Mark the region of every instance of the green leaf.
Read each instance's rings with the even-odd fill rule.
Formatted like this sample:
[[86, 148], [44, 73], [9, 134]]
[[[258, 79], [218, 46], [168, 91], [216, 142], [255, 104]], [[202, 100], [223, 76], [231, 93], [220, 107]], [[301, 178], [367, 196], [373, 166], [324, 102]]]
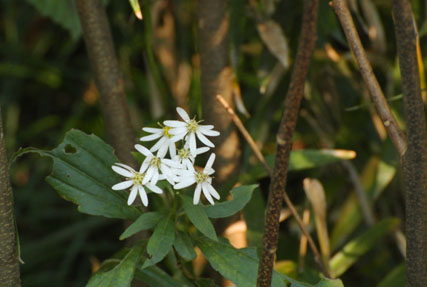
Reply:
[[392, 230], [396, 228], [399, 223], [399, 219], [388, 218], [390, 219], [385, 219], [370, 228], [358, 237], [354, 239], [345, 245], [341, 251], [334, 255], [330, 262], [330, 268], [335, 277], [338, 277], [351, 267], [358, 259], [358, 258], [364, 254], [376, 245], [380, 239]]
[[140, 259], [143, 248], [143, 245], [138, 245], [133, 247], [121, 261], [115, 267], [108, 271], [102, 272], [103, 269], [93, 275], [90, 280], [86, 286], [89, 287], [122, 287], [131, 286], [132, 281], [135, 269]]
[[207, 215], [211, 218], [222, 218], [230, 216], [243, 209], [246, 204], [251, 200], [252, 193], [258, 185], [254, 184], [255, 185], [246, 185], [237, 187], [231, 190], [232, 199], [228, 201], [218, 203], [212, 206], [204, 206]]
[[145, 269], [137, 268], [135, 272], [135, 277], [143, 282], [149, 286], [154, 287], [187, 287], [188, 285], [182, 283], [177, 281], [164, 271], [156, 266], [151, 266]]
[[189, 196], [181, 195], [185, 212], [191, 221], [198, 230], [206, 236], [214, 240], [217, 240], [216, 232], [206, 213], [204, 208], [200, 204], [194, 205], [192, 200]]
[[147, 253], [152, 257], [145, 261], [143, 267], [144, 268], [148, 267], [157, 263], [161, 261], [168, 253], [171, 249], [175, 239], [175, 234], [174, 223], [171, 218], [171, 215], [162, 219], [155, 228], [153, 233], [148, 242], [147, 249]]
[[63, 142], [57, 147], [50, 151], [45, 151], [32, 148], [28, 148], [20, 151], [14, 156], [15, 158], [25, 153], [34, 152], [53, 159], [53, 165], [52, 172], [46, 179], [49, 184], [56, 190], [61, 197], [78, 205], [78, 210], [83, 213], [108, 217], [134, 220], [142, 213], [135, 207], [127, 205], [128, 192], [124, 191], [115, 191], [110, 188], [121, 180], [120, 176], [115, 173], [110, 166], [119, 161], [114, 154], [112, 147], [105, 143], [98, 137], [94, 135], [88, 135], [78, 130], [70, 130], [66, 135]]
[[76, 6], [74, 0], [63, 0], [59, 1], [45, 0], [26, 0], [31, 4], [44, 16], [48, 17], [61, 26], [70, 32], [71, 35], [74, 40], [80, 37], [82, 31]]
[[[308, 169], [317, 167], [336, 162], [344, 159], [346, 160], [353, 159], [356, 155], [355, 151], [349, 150], [337, 150], [329, 149], [317, 150], [306, 149], [302, 150], [295, 150], [291, 151], [291, 153], [288, 170], [293, 171]], [[254, 182], [259, 179], [267, 176], [267, 173], [262, 165], [258, 163], [253, 167], [251, 168], [249, 172], [243, 175], [239, 180], [244, 183]], [[275, 154], [271, 154], [266, 156], [266, 162], [272, 169], [274, 165]]]
[[143, 230], [151, 229], [152, 228], [157, 225], [157, 224], [164, 216], [162, 213], [158, 212], [149, 212], [144, 214], [143, 214], [133, 223], [121, 234], [119, 239], [122, 240], [127, 238]]
[[[237, 286], [242, 287], [251, 287], [256, 286], [256, 282], [258, 270], [258, 259], [256, 255], [255, 249], [251, 248], [241, 249], [234, 249], [225, 239], [221, 239], [218, 241], [213, 241], [207, 238], [203, 238], [198, 241], [198, 246], [206, 257], [212, 267]], [[297, 281], [291, 278], [274, 271], [272, 281], [272, 287], [308, 287], [312, 286], [319, 287], [343, 287], [341, 280], [331, 280], [323, 279], [315, 285], [311, 285]]]
[[194, 259], [196, 256], [196, 252], [195, 252], [193, 244], [190, 237], [185, 233], [180, 231], [178, 231], [175, 238], [174, 246], [179, 255], [188, 261]]
[[380, 287], [391, 287], [389, 286], [398, 287], [405, 287], [406, 283], [406, 276], [405, 271], [406, 273], [406, 266], [404, 262], [396, 267], [389, 273], [387, 275], [377, 286]]

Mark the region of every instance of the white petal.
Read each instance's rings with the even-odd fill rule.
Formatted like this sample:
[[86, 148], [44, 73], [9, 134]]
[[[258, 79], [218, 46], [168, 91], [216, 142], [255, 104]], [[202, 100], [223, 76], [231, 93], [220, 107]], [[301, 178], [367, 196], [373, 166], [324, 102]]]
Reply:
[[208, 136], [218, 136], [221, 134], [217, 131], [212, 130], [208, 130], [200, 128], [199, 128], [199, 131], [204, 134]]
[[190, 118], [185, 110], [179, 107], [177, 107], [176, 110], [177, 112], [183, 120], [187, 122], [190, 121]]
[[111, 188], [114, 190], [123, 190], [128, 188], [134, 184], [134, 181], [133, 180], [129, 180], [127, 181], [121, 182], [117, 184], [116, 184]]
[[199, 125], [199, 129], [204, 131], [207, 130], [211, 130], [215, 127], [212, 125]]
[[205, 166], [206, 171], [207, 170], [211, 169], [216, 157], [215, 153], [212, 153], [209, 158]]
[[180, 127], [174, 128], [169, 131], [169, 134], [173, 135], [177, 135], [183, 133], [187, 133], [188, 131], [187, 127], [185, 125], [184, 127]]
[[190, 133], [188, 139], [189, 144], [190, 148], [190, 151], [193, 156], [196, 156], [196, 148], [197, 150], [195, 135], [194, 133]]
[[216, 172], [215, 171], [213, 168], [206, 169], [206, 167], [203, 171], [204, 174], [211, 175]]
[[169, 145], [169, 149], [170, 157], [173, 158], [177, 155], [176, 152], [176, 148], [175, 143], [170, 141]]
[[[173, 120], [167, 120], [163, 122], [164, 124], [165, 125], [169, 127], [175, 128], [180, 127], [184, 127], [188, 124], [185, 122]], [[169, 132], [170, 134], [170, 131]]]
[[122, 175], [122, 176], [130, 178], [134, 176], [135, 175], [131, 172], [121, 167], [115, 166], [113, 165], [112, 167], [113, 171], [114, 171], [120, 175]]
[[182, 165], [175, 161], [168, 159], [161, 159], [161, 162], [167, 165], [168, 166], [178, 168], [182, 168]]
[[196, 205], [198, 204], [200, 200], [201, 190], [202, 187], [201, 184], [197, 184], [194, 194], [193, 200], [193, 204]]
[[153, 192], [158, 194], [162, 194], [163, 193], [162, 189], [161, 189], [157, 186], [150, 183], [149, 183], [145, 186], [148, 188]]
[[133, 203], [136, 197], [138, 192], [138, 188], [135, 186], [134, 186], [131, 191], [128, 198], [127, 204], [130, 205]]
[[148, 206], [148, 198], [146, 193], [143, 187], [144, 186], [139, 185], [138, 188], [139, 194], [142, 202], [144, 206]]
[[149, 133], [158, 133], [162, 134], [163, 133], [163, 129], [157, 128], [144, 127], [142, 130]]
[[183, 139], [186, 135], [186, 133], [182, 133], [182, 134], [175, 135], [171, 138], [170, 139], [171, 141], [175, 143], [176, 142]]
[[155, 185], [157, 182], [159, 178], [159, 173], [157, 169], [155, 169], [154, 173], [150, 181], [151, 184]]
[[210, 203], [213, 205], [214, 205], [214, 202], [210, 193], [206, 185], [207, 184], [202, 183], [202, 187], [203, 193], [205, 197], [209, 202]]
[[194, 168], [193, 164], [189, 159], [185, 159], [184, 161], [185, 167], [189, 170], [194, 172]]
[[158, 168], [154, 166], [150, 166], [147, 171], [143, 179], [142, 184], [144, 185], [149, 182], [152, 178], [156, 169]]
[[146, 158], [142, 164], [139, 170], [139, 173], [144, 173], [148, 167], [149, 165], [150, 160], [147, 160]]
[[161, 158], [165, 157], [165, 156], [167, 153], [169, 145], [168, 142], [166, 142], [162, 145], [161, 145], [157, 153], [157, 157]]
[[207, 147], [200, 147], [202, 148], [197, 148], [196, 151], [196, 155], [198, 155], [206, 152], [211, 148]]
[[150, 151], [154, 152], [161, 148], [161, 147], [166, 141], [166, 137], [162, 137], [162, 139], [161, 137], [157, 143], [156, 141], [156, 144], [151, 147]]
[[140, 141], [151, 141], [159, 138], [162, 137], [162, 134], [150, 134], [152, 135], [148, 135], [140, 138]]
[[210, 193], [214, 198], [218, 200], [220, 199], [220, 195], [219, 194], [211, 184], [205, 183], [203, 184], [207, 184], [206, 185]]
[[134, 148], [142, 154], [146, 156], [146, 157], [154, 155], [147, 149], [147, 148], [139, 144], [136, 144]]
[[207, 146], [212, 147], [212, 148], [215, 147], [213, 143], [207, 138], [199, 131], [196, 132], [196, 133], [199, 140]]
[[193, 179], [186, 178], [184, 179], [178, 183], [179, 184], [174, 185], [174, 189], [182, 189], [191, 185], [195, 183], [196, 182], [195, 177], [193, 181]]
[[116, 163], [114, 164], [124, 168], [133, 173], [136, 171], [131, 167], [121, 163]]

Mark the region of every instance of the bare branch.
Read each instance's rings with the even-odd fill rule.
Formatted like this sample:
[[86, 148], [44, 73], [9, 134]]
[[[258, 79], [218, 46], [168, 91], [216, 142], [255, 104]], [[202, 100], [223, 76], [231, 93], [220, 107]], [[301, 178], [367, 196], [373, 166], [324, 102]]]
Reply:
[[350, 13], [346, 4], [345, 0], [335, 0], [330, 3], [338, 17], [347, 39], [358, 64], [362, 77], [366, 85], [380, 117], [394, 145], [400, 156], [403, 156], [407, 147], [406, 138], [391, 111], [373, 71], [361, 42]]
[[272, 272], [278, 240], [279, 219], [282, 202], [282, 197], [285, 196], [285, 201], [289, 202], [285, 189], [290, 152], [292, 148], [292, 137], [296, 124], [300, 103], [303, 96], [304, 85], [309, 66], [311, 56], [314, 49], [317, 36], [316, 33], [316, 28], [318, 8], [318, 0], [305, 0], [304, 7], [302, 25], [299, 41], [298, 50], [295, 61], [288, 91], [285, 101], [285, 108], [277, 136], [277, 150], [267, 206], [263, 240], [263, 249], [259, 264], [257, 283], [257, 287], [267, 287], [271, 285]]
[[417, 34], [411, 6], [409, 0], [392, 0], [392, 7], [395, 23], [395, 30], [402, 82], [403, 97], [408, 143], [408, 148], [402, 159], [403, 173], [406, 198], [406, 225], [407, 251], [407, 267], [406, 272], [407, 286], [411, 287], [420, 286], [427, 286], [427, 205], [427, 135], [426, 118], [421, 93], [421, 88], [417, 57]]

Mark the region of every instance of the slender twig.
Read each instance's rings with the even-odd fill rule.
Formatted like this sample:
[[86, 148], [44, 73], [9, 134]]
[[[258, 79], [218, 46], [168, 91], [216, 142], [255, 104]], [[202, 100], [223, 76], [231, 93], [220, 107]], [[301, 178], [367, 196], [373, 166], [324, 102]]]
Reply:
[[406, 270], [407, 286], [411, 287], [420, 286], [427, 286], [427, 191], [427, 135], [426, 118], [421, 93], [421, 86], [417, 58], [417, 34], [410, 1], [406, 0], [392, 0], [392, 7], [395, 23], [395, 30], [402, 84], [403, 100], [408, 141], [408, 148], [403, 157], [402, 164], [404, 187], [406, 195], [406, 220], [407, 256], [407, 266]]
[[76, 4], [90, 61], [95, 79], [96, 85], [100, 95], [101, 106], [108, 136], [119, 160], [130, 165], [137, 165], [130, 152], [133, 148], [135, 139], [133, 135], [134, 133], [131, 124], [124, 91], [124, 82], [121, 74], [116, 56], [112, 37], [104, 5], [101, 0], [76, 0]]
[[345, 0], [334, 0], [330, 3], [338, 17], [347, 39], [356, 59], [363, 79], [366, 85], [380, 117], [394, 145], [400, 156], [403, 156], [407, 148], [406, 138], [398, 124], [390, 109], [386, 99], [375, 76], [359, 37]]
[[[262, 163], [270, 178], [272, 178], [272, 171], [265, 160], [265, 159], [252, 137], [247, 130], [239, 118], [234, 111], [227, 103], [222, 97], [221, 95], [217, 95], [217, 99], [226, 110], [237, 127], [242, 134], [245, 139], [254, 153], [258, 160]], [[283, 194], [283, 198], [288, 206], [291, 213], [294, 217], [302, 233], [307, 239], [309, 243], [311, 249], [322, 272], [328, 269], [323, 265], [320, 253], [311, 236], [307, 231], [305, 226], [294, 205], [290, 199], [285, 191]], [[328, 273], [324, 272], [326, 274]]]
[[9, 172], [4, 139], [3, 127], [1, 113], [1, 107], [0, 109], [0, 277], [2, 286], [20, 286], [19, 258], [18, 256], [13, 209], [13, 197], [9, 179]]
[[267, 205], [264, 229], [263, 242], [263, 248], [259, 264], [257, 283], [257, 287], [269, 287], [271, 283], [274, 260], [278, 242], [279, 219], [282, 202], [282, 198], [285, 196], [286, 203], [290, 202], [285, 190], [288, 166], [290, 154], [292, 147], [292, 139], [297, 120], [300, 103], [303, 96], [304, 85], [309, 66], [310, 60], [314, 49], [317, 36], [316, 33], [316, 28], [318, 8], [318, 0], [306, 0], [304, 3], [302, 26], [299, 39], [297, 55], [294, 64], [289, 87], [285, 102], [285, 109], [282, 118], [277, 136], [277, 150]]

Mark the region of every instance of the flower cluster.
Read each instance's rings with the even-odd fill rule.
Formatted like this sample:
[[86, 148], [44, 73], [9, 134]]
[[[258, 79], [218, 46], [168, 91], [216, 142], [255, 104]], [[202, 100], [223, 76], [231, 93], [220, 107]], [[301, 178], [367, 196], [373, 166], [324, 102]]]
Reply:
[[[142, 130], [150, 134], [139, 139], [143, 142], [157, 140], [157, 142], [149, 149], [139, 144], [135, 145], [135, 149], [146, 157], [138, 171], [126, 165], [119, 163], [113, 164], [112, 169], [118, 174], [126, 178], [126, 180], [117, 184], [112, 187], [113, 190], [122, 190], [130, 188], [130, 192], [127, 204], [130, 205], [134, 202], [138, 193], [144, 206], [148, 206], [148, 199], [145, 187], [155, 193], [161, 194], [163, 192], [161, 188], [157, 186], [158, 180], [166, 180], [172, 185], [174, 189], [181, 189], [196, 184], [193, 200], [194, 205], [199, 203], [202, 191], [207, 200], [214, 206], [214, 198], [218, 200], [220, 197], [218, 193], [212, 185], [212, 179], [211, 175], [215, 172], [212, 166], [215, 159], [215, 153], [211, 154], [203, 170], [199, 172], [194, 166], [196, 157], [201, 154], [206, 152], [215, 145], [206, 136], [218, 136], [220, 132], [213, 130], [213, 125], [202, 125], [195, 118], [191, 119], [183, 109], [178, 107], [177, 112], [183, 121], [175, 120], [168, 120], [164, 121], [160, 128], [153, 128], [145, 127]], [[196, 138], [206, 146], [198, 147]], [[166, 157], [169, 152], [169, 158]]]

